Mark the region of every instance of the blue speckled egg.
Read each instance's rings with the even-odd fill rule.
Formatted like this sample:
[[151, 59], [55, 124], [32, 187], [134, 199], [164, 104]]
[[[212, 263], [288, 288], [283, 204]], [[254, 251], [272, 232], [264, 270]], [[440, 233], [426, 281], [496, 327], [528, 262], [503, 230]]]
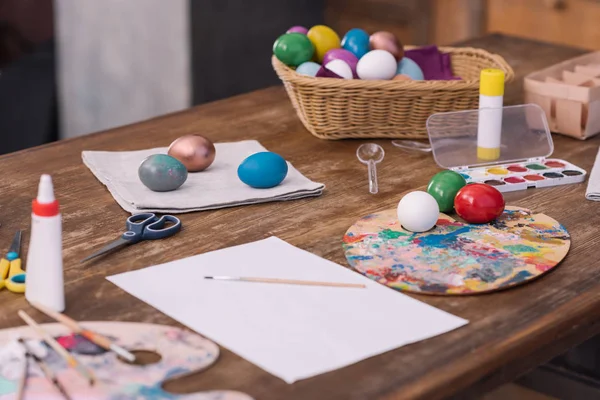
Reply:
[[146, 158], [140, 165], [138, 171], [138, 175], [142, 183], [152, 191], [162, 192], [175, 190], [181, 186], [187, 179], [188, 173], [186, 167], [174, 157], [164, 154], [155, 154]]
[[403, 57], [398, 63], [398, 66], [396, 74], [402, 74], [406, 75], [410, 77], [414, 80], [424, 80], [424, 75], [422, 70], [416, 62], [411, 59], [407, 57]]
[[296, 72], [299, 74], [308, 76], [315, 77], [317, 73], [321, 67], [321, 65], [317, 63], [310, 61], [308, 61], [303, 63], [296, 68]]
[[341, 43], [342, 48], [351, 52], [359, 59], [368, 52], [370, 51], [369, 42], [370, 38], [368, 33], [360, 28], [355, 28], [348, 31], [342, 40]]
[[286, 177], [288, 170], [288, 165], [284, 158], [277, 154], [272, 152], [260, 152], [252, 155], [247, 158], [239, 165], [237, 173], [240, 180], [244, 183], [254, 188], [271, 188], [280, 184]]

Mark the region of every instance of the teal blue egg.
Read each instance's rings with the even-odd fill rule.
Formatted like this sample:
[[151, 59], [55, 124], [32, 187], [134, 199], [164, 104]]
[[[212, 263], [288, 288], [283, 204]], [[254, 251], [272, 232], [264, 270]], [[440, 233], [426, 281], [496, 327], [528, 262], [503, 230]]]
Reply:
[[146, 158], [140, 165], [138, 169], [138, 175], [142, 183], [152, 191], [163, 192], [175, 190], [181, 186], [187, 179], [188, 174], [187, 169], [180, 161], [175, 158], [165, 154], [155, 154]]
[[288, 165], [284, 158], [277, 154], [272, 152], [260, 152], [252, 155], [245, 159], [239, 166], [237, 171], [239, 179], [245, 184], [254, 188], [271, 188], [280, 184], [286, 178], [288, 171]]
[[370, 51], [369, 42], [370, 38], [368, 33], [360, 28], [355, 28], [348, 31], [341, 41], [342, 48], [351, 52], [359, 59], [363, 56]]
[[424, 80], [424, 75], [422, 70], [416, 62], [411, 59], [407, 57], [403, 57], [398, 63], [398, 66], [396, 74], [402, 74], [406, 75], [410, 77], [414, 80]]
[[308, 76], [315, 77], [317, 73], [321, 67], [321, 65], [317, 63], [310, 61], [308, 61], [303, 63], [296, 68], [296, 72], [299, 74]]

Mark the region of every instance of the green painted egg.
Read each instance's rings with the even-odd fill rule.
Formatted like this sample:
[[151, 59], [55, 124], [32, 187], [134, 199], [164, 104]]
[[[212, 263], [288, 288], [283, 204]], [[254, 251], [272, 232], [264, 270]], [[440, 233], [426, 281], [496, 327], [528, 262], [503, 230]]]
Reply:
[[314, 47], [313, 45], [306, 35], [299, 33], [287, 33], [280, 36], [275, 42], [273, 46], [273, 53], [280, 61], [289, 66], [295, 67], [307, 61], [310, 61], [314, 52]]
[[450, 170], [445, 171], [442, 171], [436, 174], [430, 181], [427, 188], [427, 192], [435, 198], [439, 206], [440, 212], [451, 212], [454, 208], [454, 200], [457, 193], [460, 189], [466, 185], [466, 179], [458, 173]]

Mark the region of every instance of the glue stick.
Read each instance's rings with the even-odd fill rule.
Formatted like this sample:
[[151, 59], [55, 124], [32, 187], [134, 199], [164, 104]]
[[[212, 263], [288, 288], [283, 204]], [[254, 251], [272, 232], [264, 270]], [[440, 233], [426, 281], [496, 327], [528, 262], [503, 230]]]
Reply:
[[505, 76], [503, 71], [498, 69], [483, 69], [480, 74], [479, 116], [478, 121], [477, 153], [478, 159], [491, 161], [500, 158], [500, 153], [502, 122], [502, 114], [504, 87]]
[[58, 312], [64, 311], [65, 305], [63, 268], [62, 247], [62, 224], [58, 201], [55, 199], [52, 180], [50, 175], [42, 175], [40, 179], [37, 198], [33, 200], [32, 209], [32, 220], [29, 247], [26, 262], [26, 284], [25, 297], [30, 302], [36, 302]]

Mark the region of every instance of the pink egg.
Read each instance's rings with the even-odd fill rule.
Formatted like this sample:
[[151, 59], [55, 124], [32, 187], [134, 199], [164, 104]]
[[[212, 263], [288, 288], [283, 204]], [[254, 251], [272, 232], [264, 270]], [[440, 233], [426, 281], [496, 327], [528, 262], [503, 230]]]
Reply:
[[370, 47], [372, 50], [375, 49], [385, 50], [391, 53], [398, 61], [402, 59], [404, 55], [404, 50], [402, 45], [393, 33], [385, 31], [374, 32], [370, 37]]
[[293, 26], [286, 31], [286, 33], [300, 33], [305, 35], [308, 33], [308, 29], [302, 26]]
[[350, 66], [354, 78], [358, 80], [358, 76], [356, 72], [356, 67], [359, 60], [354, 54], [347, 50], [343, 49], [331, 49], [324, 55], [323, 66], [333, 60], [341, 60]]

